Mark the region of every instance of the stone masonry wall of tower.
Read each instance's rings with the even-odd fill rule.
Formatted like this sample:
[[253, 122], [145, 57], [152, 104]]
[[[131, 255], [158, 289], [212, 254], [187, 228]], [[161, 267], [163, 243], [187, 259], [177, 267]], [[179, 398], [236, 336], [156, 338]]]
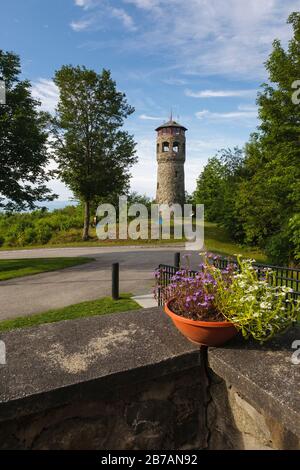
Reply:
[[158, 164], [157, 179], [156, 202], [159, 204], [166, 204], [171, 205], [175, 203], [184, 204], [185, 200], [185, 182], [184, 167], [186, 151], [186, 142], [185, 133], [186, 129], [182, 126], [174, 121], [170, 121], [157, 129], [157, 160]]

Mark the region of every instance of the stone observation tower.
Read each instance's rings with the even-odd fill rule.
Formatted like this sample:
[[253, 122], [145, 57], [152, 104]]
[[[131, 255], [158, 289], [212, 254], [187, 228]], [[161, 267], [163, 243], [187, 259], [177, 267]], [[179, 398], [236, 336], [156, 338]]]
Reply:
[[186, 148], [186, 143], [185, 132], [187, 129], [172, 119], [172, 115], [170, 120], [157, 128], [157, 158], [158, 166], [157, 181], [156, 204], [166, 204], [171, 205], [175, 203], [184, 204], [185, 200], [185, 183], [184, 168]]

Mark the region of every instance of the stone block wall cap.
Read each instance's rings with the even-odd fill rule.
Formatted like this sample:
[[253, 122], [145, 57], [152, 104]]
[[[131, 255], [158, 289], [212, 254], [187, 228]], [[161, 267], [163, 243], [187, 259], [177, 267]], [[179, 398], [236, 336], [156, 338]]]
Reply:
[[296, 326], [274, 340], [263, 345], [250, 341], [245, 341], [240, 337], [221, 348], [209, 348], [208, 353], [208, 364], [213, 371], [231, 385], [247, 400], [256, 408], [261, 410], [272, 418], [283, 424], [288, 429], [300, 437], [300, 395], [299, 391], [300, 377], [300, 365], [293, 364], [292, 357], [296, 350], [291, 347], [296, 339], [300, 339], [300, 326]]
[[24, 400], [31, 400], [46, 407], [56, 399], [60, 402], [71, 399], [72, 394], [83, 394], [97, 390], [98, 395], [112, 387], [121, 386], [131, 381], [136, 382], [165, 375], [199, 365], [200, 359], [199, 348], [186, 341], [158, 307], [122, 313], [58, 322], [31, 328], [20, 329], [0, 334], [0, 339], [6, 343], [7, 364], [0, 366], [0, 422], [7, 415], [9, 406], [16, 402], [20, 412], [25, 410]]

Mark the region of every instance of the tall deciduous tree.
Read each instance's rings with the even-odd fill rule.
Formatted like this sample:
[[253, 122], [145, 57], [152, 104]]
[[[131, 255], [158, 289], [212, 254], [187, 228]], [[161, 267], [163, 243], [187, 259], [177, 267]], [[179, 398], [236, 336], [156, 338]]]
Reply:
[[197, 185], [194, 197], [196, 203], [201, 203], [205, 205], [205, 217], [207, 221], [216, 222], [225, 227], [234, 239], [240, 240], [243, 233], [242, 227], [239, 220], [239, 216], [235, 208], [237, 193], [240, 183], [243, 179], [244, 157], [244, 151], [236, 147], [233, 149], [223, 149], [218, 152], [216, 156], [210, 159], [197, 180]]
[[50, 173], [46, 172], [46, 167], [49, 162], [49, 155], [47, 151], [47, 134], [46, 130], [47, 116], [39, 110], [40, 103], [31, 96], [31, 88], [28, 80], [20, 80], [19, 76], [21, 71], [19, 57], [13, 53], [0, 50], [0, 76], [5, 83], [6, 91], [6, 104], [0, 104], [0, 208], [7, 210], [17, 210], [32, 209], [37, 201], [52, 200], [55, 196], [48, 189], [44, 182], [49, 181]]
[[277, 39], [273, 44], [273, 49], [266, 63], [266, 68], [269, 75], [269, 82], [262, 85], [257, 101], [259, 108], [260, 125], [245, 147], [245, 157], [238, 149], [225, 153], [221, 151], [221, 158], [210, 160], [199, 179], [196, 194], [198, 201], [206, 204], [206, 214], [210, 219], [218, 222], [228, 228], [233, 238], [248, 244], [257, 244], [264, 248], [274, 263], [299, 262], [300, 256], [300, 228], [300, 105], [299, 101], [300, 59], [300, 13], [293, 13], [288, 20], [293, 29], [293, 36], [286, 50]]
[[204, 204], [205, 208], [205, 217], [208, 221], [215, 222], [220, 222], [222, 219], [224, 184], [224, 168], [217, 156], [209, 159], [207, 164], [200, 175], [197, 180], [197, 186], [194, 195], [194, 200], [196, 204]]
[[238, 208], [244, 223], [246, 241], [254, 242], [266, 247], [275, 261], [280, 262], [290, 256], [289, 249], [292, 241], [291, 226], [289, 222], [295, 215], [300, 213], [300, 105], [293, 101], [294, 87], [300, 77], [300, 13], [293, 13], [287, 21], [292, 25], [294, 34], [286, 51], [278, 40], [274, 41], [272, 53], [266, 63], [266, 67], [269, 74], [269, 83], [264, 84], [258, 97], [259, 113], [261, 121], [258, 131], [252, 138], [246, 149], [246, 172], [248, 177], [242, 184], [238, 199]]
[[84, 217], [83, 240], [87, 240], [89, 236], [90, 215], [91, 205], [97, 199], [106, 197], [112, 193], [124, 193], [129, 187], [129, 169], [136, 162], [135, 149], [135, 143], [132, 136], [122, 128], [124, 120], [135, 111], [127, 102], [125, 95], [116, 89], [116, 83], [112, 80], [110, 71], [104, 70], [99, 74], [84, 67], [63, 66], [60, 70], [56, 72], [54, 80], [59, 89], [60, 96], [53, 128], [55, 157], [58, 163], [58, 171], [61, 178], [74, 193], [84, 203]]

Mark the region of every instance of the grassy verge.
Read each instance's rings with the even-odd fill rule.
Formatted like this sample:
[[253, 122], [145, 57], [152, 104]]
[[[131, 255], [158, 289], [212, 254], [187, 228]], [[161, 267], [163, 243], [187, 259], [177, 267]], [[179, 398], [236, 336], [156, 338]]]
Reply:
[[84, 264], [93, 260], [93, 258], [77, 257], [62, 257], [60, 258], [48, 258], [26, 259], [10, 259], [0, 260], [0, 280], [7, 280], [15, 278], [20, 277], [36, 274], [44, 272], [57, 270], [78, 265]]
[[266, 263], [268, 262], [267, 256], [261, 251], [257, 248], [253, 247], [247, 247], [239, 245], [230, 240], [229, 234], [222, 228], [217, 226], [217, 224], [206, 222], [205, 225], [205, 244], [206, 250], [219, 254], [223, 255], [232, 256], [236, 254], [240, 254], [247, 258], [255, 259], [257, 262]]
[[[263, 252], [256, 248], [241, 246], [233, 242], [230, 238], [229, 234], [222, 228], [213, 223], [205, 222], [205, 243], [206, 249], [223, 255], [233, 255], [239, 253], [246, 257], [254, 258], [259, 262], [267, 262], [267, 258]], [[46, 248], [82, 247], [100, 247], [123, 246], [134, 246], [138, 245], [143, 246], [159, 246], [175, 244], [183, 244], [185, 240], [172, 239], [168, 240], [130, 240], [111, 240], [99, 241], [96, 237], [94, 228], [91, 232], [92, 238], [86, 242], [75, 240], [70, 241], [66, 232], [65, 239], [62, 238], [46, 245], [34, 245], [22, 247], [16, 247], [12, 248], [8, 247], [1, 247], [0, 250], [21, 249]], [[80, 236], [79, 232], [76, 236]]]
[[131, 310], [140, 309], [141, 307], [132, 299], [130, 294], [122, 294], [119, 300], [115, 301], [108, 297], [104, 297], [96, 300], [83, 302], [65, 307], [60, 309], [54, 309], [42, 313], [29, 316], [19, 317], [12, 319], [4, 320], [0, 322], [0, 331], [5, 331], [17, 328], [27, 328], [47, 323], [51, 323], [64, 320], [68, 320], [85, 317], [121, 312]]
[[139, 245], [144, 246], [155, 246], [175, 244], [183, 244], [185, 240], [183, 239], [157, 240], [130, 240], [132, 239], [124, 240], [112, 240], [100, 241], [97, 239], [93, 239], [86, 241], [65, 242], [55, 243], [49, 243], [45, 245], [30, 245], [15, 247], [1, 246], [0, 251], [8, 251], [40, 249], [50, 248], [57, 249], [55, 248], [89, 247], [101, 247], [124, 246], [135, 246]]

